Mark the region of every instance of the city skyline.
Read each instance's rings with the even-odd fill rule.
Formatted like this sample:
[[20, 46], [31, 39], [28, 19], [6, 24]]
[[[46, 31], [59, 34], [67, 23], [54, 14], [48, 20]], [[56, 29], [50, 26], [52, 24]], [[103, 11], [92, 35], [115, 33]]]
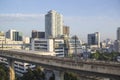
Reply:
[[15, 29], [23, 32], [25, 36], [30, 36], [30, 35], [33, 29], [34, 30], [45, 31], [45, 22], [44, 18], [46, 13], [50, 10], [55, 10], [61, 14], [63, 15], [64, 25], [70, 26], [70, 36], [75, 34], [79, 36], [80, 39], [86, 41], [87, 39], [87, 34], [95, 32], [100, 32], [102, 40], [108, 38], [115, 40], [116, 38], [116, 31], [118, 27], [120, 27], [120, 5], [119, 6], [120, 2], [119, 0], [104, 0], [100, 1], [92, 0], [84, 0], [68, 1], [57, 1], [53, 0], [53, 2], [47, 1], [41, 1], [37, 0], [33, 1], [29, 0], [24, 1], [22, 0], [17, 1], [15, 0], [5, 0], [7, 1], [1, 0], [0, 3], [0, 10], [1, 8], [0, 15], [0, 30], [2, 31], [6, 31], [9, 29]]

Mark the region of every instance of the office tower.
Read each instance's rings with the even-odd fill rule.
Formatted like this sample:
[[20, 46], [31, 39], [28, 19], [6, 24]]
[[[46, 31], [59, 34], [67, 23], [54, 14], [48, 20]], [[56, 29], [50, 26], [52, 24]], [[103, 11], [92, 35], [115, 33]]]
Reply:
[[17, 31], [16, 31], [14, 32], [13, 33], [13, 40], [16, 41], [22, 41], [22, 33]]
[[92, 46], [92, 45], [96, 46], [95, 45], [98, 47], [100, 47], [100, 36], [99, 32], [94, 32], [96, 33], [88, 34], [88, 45]]
[[63, 26], [63, 34], [69, 36], [70, 31], [69, 26]]
[[34, 38], [45, 38], [45, 32], [41, 32], [36, 30], [32, 30], [32, 32], [31, 37]]
[[10, 40], [17, 41], [22, 41], [22, 32], [21, 32], [14, 30], [8, 30], [6, 33], [6, 38], [9, 38]]
[[49, 11], [45, 16], [45, 38], [56, 38], [61, 36], [62, 34], [63, 36], [63, 20], [62, 15], [53, 10]]
[[117, 32], [117, 40], [120, 40], [120, 27], [118, 27]]

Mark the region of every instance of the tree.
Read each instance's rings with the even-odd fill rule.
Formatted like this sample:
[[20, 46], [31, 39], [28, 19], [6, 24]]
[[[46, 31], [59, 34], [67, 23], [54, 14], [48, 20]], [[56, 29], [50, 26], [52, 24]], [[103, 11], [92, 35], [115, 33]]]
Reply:
[[45, 75], [41, 70], [40, 68], [36, 68], [35, 70], [28, 69], [28, 70], [23, 76], [21, 79], [24, 80], [44, 80], [45, 79]]
[[116, 57], [120, 55], [120, 53], [114, 52], [109, 53], [107, 52], [101, 53], [97, 51], [97, 52], [90, 55], [90, 58], [98, 60], [111, 61], [116, 61]]
[[64, 75], [64, 80], [78, 80], [76, 75], [75, 74], [66, 72]]
[[9, 80], [9, 75], [8, 77], [9, 73], [9, 69], [3, 64], [0, 64], [0, 80]]
[[90, 55], [92, 59], [97, 59], [95, 60], [99, 59], [100, 55], [100, 54], [101, 53], [98, 52], [94, 53]]

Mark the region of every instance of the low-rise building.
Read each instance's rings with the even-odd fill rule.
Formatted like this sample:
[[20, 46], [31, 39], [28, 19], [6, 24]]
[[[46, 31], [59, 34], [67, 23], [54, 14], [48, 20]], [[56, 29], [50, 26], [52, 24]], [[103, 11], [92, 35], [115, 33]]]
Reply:
[[68, 48], [69, 52], [68, 50], [69, 54], [75, 55], [73, 54], [77, 53], [78, 54], [83, 53], [82, 44], [81, 40], [76, 36], [74, 36], [68, 40], [69, 50]]
[[56, 56], [63, 57], [64, 57], [64, 40], [62, 39], [44, 39], [34, 38], [36, 39], [32, 39], [31, 46], [33, 51], [42, 51], [55, 52], [56, 54]]

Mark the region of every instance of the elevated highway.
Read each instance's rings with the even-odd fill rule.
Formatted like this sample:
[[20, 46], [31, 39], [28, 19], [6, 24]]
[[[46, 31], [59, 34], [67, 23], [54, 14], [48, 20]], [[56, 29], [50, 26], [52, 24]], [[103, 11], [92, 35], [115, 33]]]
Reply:
[[[120, 63], [116, 62], [109, 62], [101, 61], [85, 60], [80, 60], [76, 62], [75, 60], [68, 58], [62, 58], [53, 56], [41, 55], [36, 52], [32, 51], [14, 50], [0, 50], [0, 57], [2, 57], [7, 58], [11, 69], [14, 69], [13, 64], [14, 61], [20, 61], [27, 62], [39, 65], [45, 67], [49, 68], [63, 72], [69, 71], [74, 72], [81, 74], [82, 73], [90, 75], [94, 74], [100, 76], [100, 75], [105, 76], [110, 76], [112, 77], [117, 76], [120, 80]], [[11, 74], [13, 73], [12, 77], [14, 74], [14, 70], [11, 70]], [[46, 54], [49, 52], [40, 52]], [[62, 79], [64, 78], [60, 79], [60, 80], [64, 80]], [[9, 80], [14, 80], [12, 79], [11, 79]]]

